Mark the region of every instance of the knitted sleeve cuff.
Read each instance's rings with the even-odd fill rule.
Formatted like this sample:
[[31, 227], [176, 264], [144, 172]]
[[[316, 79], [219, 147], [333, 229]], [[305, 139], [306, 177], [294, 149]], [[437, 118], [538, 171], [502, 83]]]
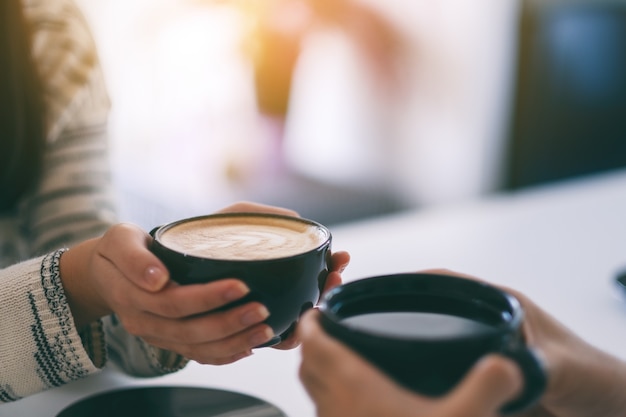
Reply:
[[117, 363], [124, 371], [131, 375], [141, 377], [153, 377], [175, 372], [185, 367], [189, 360], [173, 352], [151, 346], [142, 339], [136, 336], [128, 334], [114, 314], [103, 319], [104, 330], [106, 335], [107, 341], [108, 353], [111, 359]]
[[[93, 352], [87, 352], [76, 329], [71, 312], [64, 293], [59, 271], [59, 262], [64, 249], [15, 265], [1, 271], [3, 287], [0, 291], [0, 336], [2, 340], [0, 344], [0, 355], [2, 366], [0, 373], [0, 402], [14, 401], [28, 395], [67, 383], [97, 372], [101, 363], [95, 362], [90, 358], [99, 356], [95, 352], [103, 352], [104, 348], [102, 342], [93, 342]], [[93, 341], [97, 340], [102, 333], [95, 332], [92, 336]]]

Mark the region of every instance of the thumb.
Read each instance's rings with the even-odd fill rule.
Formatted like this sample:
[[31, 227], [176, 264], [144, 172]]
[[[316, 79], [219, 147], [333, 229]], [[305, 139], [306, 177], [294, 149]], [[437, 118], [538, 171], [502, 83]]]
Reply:
[[523, 379], [522, 372], [515, 363], [511, 360], [499, 355], [489, 355], [478, 362], [456, 388], [449, 394], [447, 404], [452, 408], [449, 415], [462, 415], [470, 417], [479, 417], [497, 415], [502, 406], [521, 392], [523, 385]]
[[97, 250], [98, 254], [116, 267], [119, 272], [128, 280], [143, 290], [154, 292], [160, 291], [169, 281], [169, 273], [165, 266], [150, 250], [151, 237], [138, 227], [130, 224], [119, 224], [111, 227], [100, 240]]

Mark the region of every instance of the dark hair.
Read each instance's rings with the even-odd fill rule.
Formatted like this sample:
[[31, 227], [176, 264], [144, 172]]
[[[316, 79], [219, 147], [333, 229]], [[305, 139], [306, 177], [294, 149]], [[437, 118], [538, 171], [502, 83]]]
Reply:
[[0, 211], [12, 208], [21, 196], [33, 186], [40, 175], [46, 135], [45, 108], [42, 84], [32, 56], [32, 47], [31, 30], [26, 21], [20, 0], [0, 0], [0, 67], [2, 71], [0, 78]]

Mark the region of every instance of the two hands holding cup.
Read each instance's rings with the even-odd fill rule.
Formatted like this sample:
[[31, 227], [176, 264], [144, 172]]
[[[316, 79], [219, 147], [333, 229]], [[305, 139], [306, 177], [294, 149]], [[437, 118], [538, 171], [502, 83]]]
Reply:
[[[211, 282], [180, 285], [164, 264], [150, 249], [152, 238], [141, 229], [132, 225], [123, 224], [112, 227], [103, 237], [79, 244], [62, 255], [60, 265], [64, 288], [76, 325], [79, 329], [101, 317], [115, 313], [128, 332], [157, 347], [172, 351], [204, 364], [227, 364], [250, 355], [254, 347], [264, 344], [277, 335], [265, 322], [270, 312], [266, 306], [254, 300], [226, 309], [222, 307], [247, 298], [255, 289], [243, 282], [234, 274]], [[328, 272], [322, 289], [326, 290], [341, 283], [340, 274], [350, 260], [346, 252], [331, 253], [327, 250]], [[293, 211], [251, 203], [236, 203], [221, 212], [262, 212], [290, 216], [298, 216]], [[295, 347], [298, 343], [293, 332], [276, 347], [285, 349]]]
[[[443, 278], [458, 278], [471, 284], [484, 285], [512, 296], [518, 301], [525, 316], [520, 329], [524, 347], [538, 354], [538, 363], [543, 371], [546, 385], [541, 389], [541, 382], [528, 377], [529, 363], [518, 362], [497, 351], [488, 352], [475, 362], [455, 385], [442, 395], [434, 396], [425, 395], [404, 383], [394, 369], [374, 365], [375, 358], [367, 350], [356, 354], [355, 350], [362, 349], [357, 340], [339, 331], [334, 337], [329, 334], [328, 318], [334, 318], [325, 311], [335, 303], [350, 284], [346, 284], [326, 295], [318, 310], [307, 312], [300, 321], [298, 332], [302, 345], [302, 360], [300, 368], [300, 378], [316, 404], [318, 417], [493, 417], [512, 412], [515, 416], [534, 417], [618, 417], [626, 414], [626, 395], [622, 392], [626, 381], [626, 363], [618, 358], [587, 343], [523, 294], [510, 288], [500, 288], [483, 283], [477, 278], [446, 270], [431, 270], [413, 274], [417, 277], [439, 275]], [[529, 387], [529, 383], [539, 389], [528, 403], [515, 403]], [[405, 357], [408, 369], [415, 366]], [[507, 409], [513, 403], [519, 410]], [[455, 366], [443, 362], [441, 367]]]

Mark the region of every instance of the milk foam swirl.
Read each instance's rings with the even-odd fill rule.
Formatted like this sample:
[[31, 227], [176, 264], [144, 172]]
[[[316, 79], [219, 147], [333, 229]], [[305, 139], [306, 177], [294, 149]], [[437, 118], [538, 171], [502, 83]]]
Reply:
[[194, 256], [216, 259], [231, 260], [252, 260], [273, 259], [291, 256], [312, 250], [323, 244], [329, 237], [328, 231], [314, 224], [294, 219], [290, 219], [249, 215], [245, 216], [208, 217], [179, 224], [166, 230], [160, 237], [161, 243], [167, 247], [179, 252]]

